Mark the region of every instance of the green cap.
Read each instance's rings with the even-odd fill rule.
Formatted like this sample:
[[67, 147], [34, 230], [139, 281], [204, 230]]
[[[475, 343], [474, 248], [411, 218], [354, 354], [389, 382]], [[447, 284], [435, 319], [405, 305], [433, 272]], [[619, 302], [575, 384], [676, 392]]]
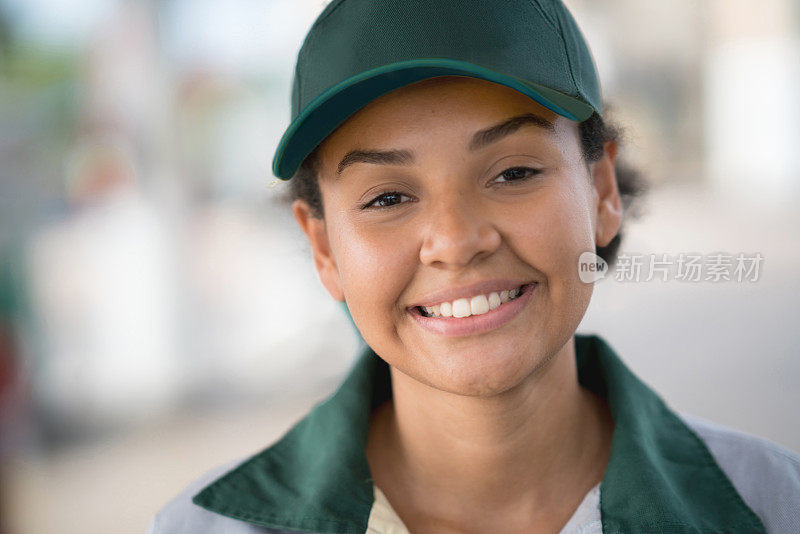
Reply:
[[479, 78], [504, 85], [523, 93], [554, 112], [575, 121], [584, 121], [595, 111], [602, 113], [600, 85], [591, 53], [575, 21], [560, 0], [334, 0], [322, 12], [309, 31], [298, 55], [292, 91], [291, 122], [280, 141], [273, 162], [273, 172], [279, 179], [290, 180], [308, 154], [343, 122], [375, 98], [403, 86], [428, 78], [451, 75]]

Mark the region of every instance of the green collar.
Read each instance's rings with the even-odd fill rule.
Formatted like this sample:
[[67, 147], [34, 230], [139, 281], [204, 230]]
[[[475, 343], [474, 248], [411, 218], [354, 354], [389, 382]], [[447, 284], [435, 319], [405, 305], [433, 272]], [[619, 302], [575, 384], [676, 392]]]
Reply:
[[[615, 423], [610, 459], [600, 488], [601, 516], [604, 532], [765, 532], [761, 521], [741, 498], [700, 439], [662, 400], [627, 368], [606, 342], [596, 335], [574, 335], [580, 384], [607, 398]], [[366, 346], [347, 378], [330, 398], [319, 404], [276, 443], [212, 483], [195, 496], [192, 502], [209, 510], [261, 526], [325, 533], [364, 534], [373, 501], [373, 483], [364, 452], [371, 409], [391, 397], [390, 367]]]

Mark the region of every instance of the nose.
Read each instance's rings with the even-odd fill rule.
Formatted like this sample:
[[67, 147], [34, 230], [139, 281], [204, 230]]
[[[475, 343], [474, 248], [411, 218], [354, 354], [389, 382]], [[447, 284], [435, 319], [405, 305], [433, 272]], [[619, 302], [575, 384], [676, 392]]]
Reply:
[[477, 203], [464, 202], [463, 197], [458, 196], [451, 201], [437, 202], [438, 206], [429, 210], [429, 220], [425, 227], [425, 237], [420, 252], [420, 261], [426, 265], [462, 267], [481, 258], [491, 255], [500, 246], [501, 236], [494, 224], [491, 215]]

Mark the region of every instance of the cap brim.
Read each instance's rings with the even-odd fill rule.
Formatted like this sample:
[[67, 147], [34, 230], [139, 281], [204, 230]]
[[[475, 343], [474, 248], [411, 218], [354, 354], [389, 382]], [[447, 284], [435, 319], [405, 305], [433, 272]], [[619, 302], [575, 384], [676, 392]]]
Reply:
[[419, 59], [389, 64], [360, 73], [345, 80], [327, 90], [312, 101], [289, 126], [278, 144], [273, 161], [273, 173], [280, 179], [289, 180], [309, 153], [343, 122], [375, 98], [406, 85], [429, 78], [452, 75], [477, 78], [505, 85], [526, 95], [556, 113], [574, 121], [583, 121], [590, 117], [594, 110], [590, 105], [574, 97], [549, 88], [463, 61], [433, 58], [429, 59]]

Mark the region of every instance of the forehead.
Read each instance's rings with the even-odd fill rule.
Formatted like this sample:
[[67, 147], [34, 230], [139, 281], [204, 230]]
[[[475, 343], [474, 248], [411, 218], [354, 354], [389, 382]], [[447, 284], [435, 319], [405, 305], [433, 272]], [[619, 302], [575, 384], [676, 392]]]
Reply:
[[506, 86], [483, 80], [461, 76], [440, 76], [405, 86], [379, 97], [368, 104], [343, 123], [320, 144], [318, 151], [320, 162], [330, 162], [353, 148], [390, 149], [403, 145], [414, 144], [415, 140], [432, 133], [470, 137], [478, 130], [517, 115], [528, 113], [539, 116], [553, 124], [552, 140], [559, 143], [573, 143], [577, 138], [577, 123], [553, 112], [527, 96]]

